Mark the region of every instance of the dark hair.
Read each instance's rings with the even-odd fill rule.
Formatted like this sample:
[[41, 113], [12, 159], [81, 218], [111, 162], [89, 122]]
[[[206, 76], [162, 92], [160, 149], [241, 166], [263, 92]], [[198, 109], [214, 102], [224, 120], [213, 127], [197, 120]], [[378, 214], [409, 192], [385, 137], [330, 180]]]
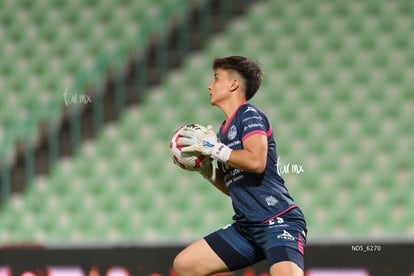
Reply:
[[261, 84], [262, 80], [263, 72], [259, 65], [255, 62], [245, 57], [241, 56], [228, 56], [230, 57], [219, 58], [215, 58], [213, 64], [213, 69], [215, 70], [219, 68], [226, 70], [234, 70], [238, 72], [244, 79], [246, 84], [246, 92], [245, 90], [246, 101], [252, 98], [258, 90]]

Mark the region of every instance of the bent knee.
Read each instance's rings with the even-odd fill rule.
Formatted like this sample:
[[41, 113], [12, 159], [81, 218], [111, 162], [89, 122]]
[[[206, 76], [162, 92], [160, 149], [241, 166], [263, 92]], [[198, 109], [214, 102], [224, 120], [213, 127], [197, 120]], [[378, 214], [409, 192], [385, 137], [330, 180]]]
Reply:
[[202, 263], [198, 262], [189, 256], [190, 255], [180, 253], [180, 254], [176, 256], [173, 262], [173, 269], [177, 276], [204, 276], [210, 274], [210, 271], [205, 267], [204, 267]]
[[194, 267], [195, 265], [190, 263], [192, 262], [184, 255], [180, 253], [175, 258], [173, 262], [173, 268], [175, 272], [177, 275], [178, 276], [194, 275], [194, 271], [193, 273]]
[[197, 241], [190, 245], [176, 256], [173, 262], [173, 268], [177, 275], [178, 276], [203, 276], [212, 274], [217, 272], [228, 271], [227, 267], [223, 262], [214, 252], [208, 245], [204, 239]]

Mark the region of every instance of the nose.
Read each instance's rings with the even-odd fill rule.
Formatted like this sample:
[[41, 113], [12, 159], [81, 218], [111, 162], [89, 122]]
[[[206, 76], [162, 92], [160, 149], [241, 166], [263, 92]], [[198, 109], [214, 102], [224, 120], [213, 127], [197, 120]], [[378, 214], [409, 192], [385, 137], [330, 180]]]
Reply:
[[208, 90], [211, 91], [212, 90], [212, 86], [213, 82], [211, 82], [208, 86]]

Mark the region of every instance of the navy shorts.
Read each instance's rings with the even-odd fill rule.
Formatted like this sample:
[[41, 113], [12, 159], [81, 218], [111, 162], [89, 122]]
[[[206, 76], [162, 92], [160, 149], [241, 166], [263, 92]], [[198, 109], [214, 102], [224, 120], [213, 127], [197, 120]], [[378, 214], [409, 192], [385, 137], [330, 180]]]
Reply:
[[269, 267], [276, 263], [283, 261], [290, 261], [295, 263], [304, 271], [304, 252], [306, 241], [307, 230], [303, 214], [299, 208], [295, 208], [284, 214], [264, 224], [244, 224], [237, 222], [228, 225], [217, 231], [210, 234], [204, 238], [209, 245], [224, 262], [231, 271], [250, 266], [266, 258]]

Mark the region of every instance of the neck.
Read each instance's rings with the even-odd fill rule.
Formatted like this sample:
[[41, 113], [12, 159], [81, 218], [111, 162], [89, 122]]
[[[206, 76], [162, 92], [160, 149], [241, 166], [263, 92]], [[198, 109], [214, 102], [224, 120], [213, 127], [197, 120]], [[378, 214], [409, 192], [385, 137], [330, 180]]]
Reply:
[[237, 101], [231, 101], [223, 104], [218, 107], [223, 111], [223, 112], [225, 115], [227, 121], [242, 104], [246, 103], [246, 100], [239, 100]]

